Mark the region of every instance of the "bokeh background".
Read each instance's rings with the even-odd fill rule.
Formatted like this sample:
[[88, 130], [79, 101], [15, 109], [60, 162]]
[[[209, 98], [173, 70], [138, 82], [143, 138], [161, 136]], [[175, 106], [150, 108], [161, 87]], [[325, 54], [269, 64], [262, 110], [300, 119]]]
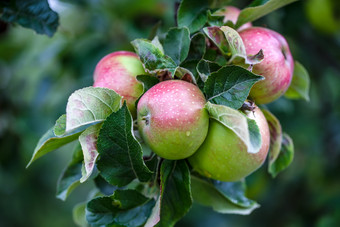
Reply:
[[[94, 186], [89, 182], [77, 188], [64, 203], [55, 197], [58, 176], [67, 165], [71, 156], [72, 145], [68, 145], [38, 160], [30, 168], [25, 169], [40, 136], [48, 129], [53, 126], [56, 119], [64, 113], [68, 96], [77, 89], [92, 85], [92, 75], [95, 65], [104, 55], [117, 50], [133, 50], [129, 42], [136, 38], [148, 38], [156, 24], [164, 31], [174, 25], [174, 10], [175, 0], [68, 0], [52, 0], [50, 5], [60, 15], [60, 26], [57, 33], [51, 38], [37, 34], [31, 30], [0, 22], [0, 227], [45, 227], [76, 226], [72, 219], [72, 209], [74, 205], [85, 200]], [[274, 179], [267, 173], [265, 165], [254, 174], [247, 178], [249, 197], [259, 202], [261, 207], [248, 216], [217, 214], [210, 209], [196, 204], [184, 219], [175, 226], [212, 226], [316, 226], [325, 227], [340, 226], [340, 5], [338, 0], [306, 0], [296, 2], [272, 13], [253, 24], [267, 27], [282, 33], [287, 39], [294, 57], [306, 67], [311, 78], [310, 102], [288, 100], [283, 97], [268, 107], [278, 117], [284, 130], [293, 138], [295, 146], [295, 157], [290, 167]], [[230, 4], [243, 8], [252, 1], [234, 1]]]

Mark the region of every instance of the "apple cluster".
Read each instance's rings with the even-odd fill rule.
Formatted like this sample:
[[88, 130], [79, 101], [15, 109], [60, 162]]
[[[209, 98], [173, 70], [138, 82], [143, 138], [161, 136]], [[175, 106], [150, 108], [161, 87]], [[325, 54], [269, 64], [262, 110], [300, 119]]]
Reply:
[[[270, 139], [270, 134], [267, 121], [258, 104], [266, 104], [272, 102], [285, 93], [291, 83], [294, 67], [294, 62], [287, 43], [284, 37], [278, 33], [269, 29], [260, 27], [253, 27], [251, 23], [246, 23], [237, 30], [244, 43], [248, 56], [255, 55], [262, 49], [264, 56], [263, 61], [253, 66], [252, 72], [265, 78], [254, 85], [250, 91], [248, 104], [254, 104], [249, 108], [241, 108], [242, 113], [256, 122], [261, 135], [262, 145], [257, 153], [249, 153], [245, 144], [234, 132], [214, 119], [210, 118], [205, 106], [207, 101], [204, 94], [197, 85], [180, 79], [172, 79], [161, 81], [152, 87], [143, 94], [143, 85], [136, 79], [137, 75], [147, 74], [140, 59], [135, 53], [124, 51], [115, 52], [106, 56], [97, 64], [94, 74], [94, 87], [105, 87], [113, 90], [123, 97], [133, 117], [137, 122], [139, 132], [144, 142], [159, 156], [165, 159], [175, 160], [187, 158], [194, 171], [213, 179], [224, 181], [237, 181], [247, 176], [261, 166], [265, 160], [269, 149]], [[223, 12], [225, 22], [236, 23], [240, 10], [234, 7], [226, 7]]]

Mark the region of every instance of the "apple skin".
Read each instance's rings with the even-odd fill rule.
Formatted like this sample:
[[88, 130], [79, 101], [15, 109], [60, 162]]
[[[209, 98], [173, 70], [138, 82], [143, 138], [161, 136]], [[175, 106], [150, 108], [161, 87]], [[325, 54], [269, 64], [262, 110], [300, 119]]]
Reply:
[[231, 182], [240, 180], [252, 173], [262, 165], [266, 158], [269, 149], [270, 139], [270, 134], [267, 122], [262, 112], [258, 107], [254, 111], [247, 114], [248, 117], [255, 120], [260, 130], [262, 141], [262, 145], [259, 152], [255, 153], [248, 153], [245, 145], [239, 137], [234, 132], [217, 121], [213, 119], [210, 120], [208, 135], [205, 141], [193, 156], [189, 157], [189, 162], [195, 171], [206, 177], [217, 180]]
[[[224, 17], [223, 22], [226, 23], [227, 21], [231, 21], [234, 24], [236, 24], [238, 17], [241, 11], [241, 10], [233, 6], [226, 6], [228, 7], [224, 7], [223, 15]], [[252, 23], [248, 22], [237, 29], [239, 31], [243, 30], [247, 28], [252, 27]]]
[[276, 32], [266, 28], [258, 27], [253, 27], [243, 30], [239, 33], [245, 45], [247, 55], [254, 55], [263, 49], [264, 59], [261, 63], [254, 65], [253, 72], [257, 74], [265, 77], [265, 79], [256, 83], [252, 88], [250, 92], [250, 97], [254, 100], [256, 104], [264, 104], [272, 102], [277, 99], [286, 92], [291, 82], [294, 69], [294, 61], [287, 42], [283, 36]]
[[209, 120], [209, 116], [204, 106], [206, 102], [205, 97], [198, 87], [188, 82], [180, 80], [169, 80], [157, 84], [147, 91], [139, 100], [137, 108], [137, 120], [140, 133], [144, 141], [150, 146], [151, 150], [161, 157], [166, 159], [175, 160], [187, 158], [195, 152], [203, 142], [208, 132]]
[[138, 98], [142, 95], [143, 91], [143, 85], [137, 81], [136, 76], [145, 74], [145, 71], [141, 62], [136, 54], [132, 52], [124, 51], [118, 51], [109, 54], [102, 58], [98, 63], [95, 69], [93, 79], [94, 77], [94, 87], [101, 87], [108, 88], [113, 90], [123, 97], [123, 100], [126, 100], [127, 106], [131, 113], [134, 118], [136, 115], [136, 110], [135, 103]]

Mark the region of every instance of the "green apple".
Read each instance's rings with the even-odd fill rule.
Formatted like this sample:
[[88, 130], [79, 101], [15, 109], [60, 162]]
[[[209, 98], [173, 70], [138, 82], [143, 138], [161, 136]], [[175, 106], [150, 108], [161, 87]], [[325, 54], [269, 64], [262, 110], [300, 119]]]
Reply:
[[204, 106], [206, 102], [205, 97], [198, 87], [191, 83], [180, 80], [169, 80], [157, 84], [147, 91], [139, 100], [137, 108], [137, 120], [140, 133], [143, 139], [157, 155], [163, 158], [173, 160], [183, 159], [192, 155], [199, 147], [203, 142], [208, 132], [209, 120], [209, 116]]
[[136, 76], [145, 74], [145, 71], [141, 62], [136, 54], [132, 52], [124, 51], [118, 51], [109, 54], [102, 58], [98, 63], [95, 69], [94, 74], [94, 87], [102, 87], [111, 89], [115, 91], [124, 98], [122, 99], [126, 101], [127, 105], [131, 113], [134, 118], [136, 115], [136, 110], [135, 103], [138, 98], [142, 95], [143, 91], [143, 85], [137, 81]]
[[257, 169], [263, 164], [268, 152], [270, 141], [270, 134], [267, 122], [261, 110], [257, 107], [252, 111], [247, 112], [248, 117], [255, 120], [259, 128], [262, 139], [262, 144], [258, 153], [248, 153], [246, 145], [243, 142], [234, 132], [219, 122], [213, 119], [210, 120], [208, 135], [205, 141], [193, 156], [189, 157], [189, 161], [194, 170], [195, 171], [206, 177], [222, 181], [237, 181], [247, 176]]

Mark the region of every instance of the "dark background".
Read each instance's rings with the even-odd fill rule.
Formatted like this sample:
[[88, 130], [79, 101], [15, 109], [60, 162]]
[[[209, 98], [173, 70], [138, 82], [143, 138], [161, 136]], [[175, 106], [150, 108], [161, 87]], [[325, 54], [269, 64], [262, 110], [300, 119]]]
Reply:
[[[9, 226], [44, 227], [75, 226], [72, 219], [72, 209], [74, 205], [85, 200], [94, 186], [90, 183], [86, 183], [74, 191], [65, 203], [55, 198], [56, 186], [59, 174], [67, 165], [71, 156], [72, 145], [66, 146], [38, 160], [30, 168], [25, 169], [39, 138], [55, 121], [65, 110], [68, 96], [75, 90], [93, 84], [92, 75], [95, 65], [104, 55], [117, 50], [133, 50], [129, 42], [136, 38], [148, 38], [153, 26], [160, 21], [163, 31], [174, 25], [174, 1], [160, 0], [105, 0], [88, 0], [68, 1], [51, 1], [51, 7], [60, 14], [60, 26], [57, 33], [51, 38], [37, 34], [30, 30], [0, 22], [0, 226], [5, 227]], [[340, 8], [337, 0], [323, 1], [324, 6], [328, 2], [334, 3], [328, 12], [314, 3], [321, 0], [306, 0], [293, 3], [255, 22], [255, 25], [268, 27], [281, 33], [287, 38], [294, 58], [302, 63], [309, 72], [311, 79], [310, 102], [289, 100], [282, 98], [268, 106], [280, 120], [283, 128], [293, 138], [295, 146], [295, 157], [290, 167], [273, 180], [266, 171], [266, 165], [248, 178], [248, 196], [260, 203], [261, 207], [248, 216], [218, 214], [208, 208], [197, 205], [176, 226], [312, 226], [340, 226]], [[241, 8], [246, 6], [250, 1], [232, 1]]]

